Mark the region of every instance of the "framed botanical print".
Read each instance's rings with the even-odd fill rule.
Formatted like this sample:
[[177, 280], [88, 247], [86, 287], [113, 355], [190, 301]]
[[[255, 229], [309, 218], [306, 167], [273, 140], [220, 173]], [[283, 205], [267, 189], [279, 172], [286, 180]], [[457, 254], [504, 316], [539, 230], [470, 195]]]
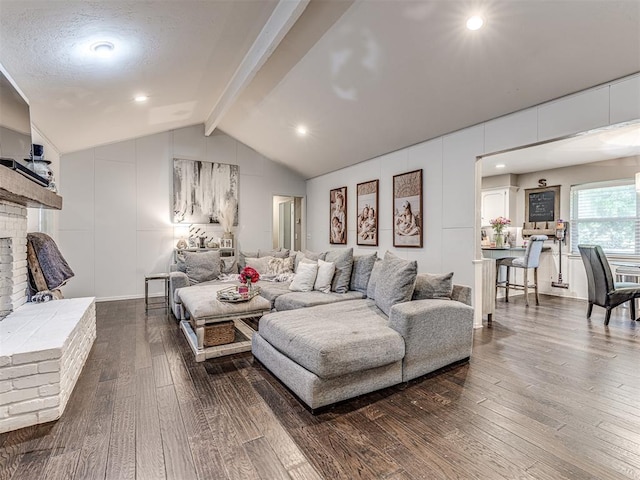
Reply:
[[421, 248], [423, 245], [423, 224], [422, 201], [422, 169], [393, 176], [393, 227], [394, 247], [412, 247]]
[[356, 195], [357, 193], [357, 220], [356, 218], [357, 244], [359, 245], [378, 246], [378, 203], [379, 179], [357, 184]]
[[347, 186], [342, 187], [330, 190], [330, 224], [329, 228], [331, 244], [347, 244]]

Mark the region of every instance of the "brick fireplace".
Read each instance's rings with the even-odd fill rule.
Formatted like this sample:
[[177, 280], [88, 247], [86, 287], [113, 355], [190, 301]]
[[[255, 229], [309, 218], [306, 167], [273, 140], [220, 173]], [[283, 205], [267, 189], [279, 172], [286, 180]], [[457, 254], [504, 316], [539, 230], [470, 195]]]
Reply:
[[26, 302], [27, 276], [27, 265], [26, 246], [27, 212], [26, 207], [0, 200], [0, 320], [18, 308]]
[[61, 416], [96, 337], [94, 298], [59, 300], [36, 304], [27, 302], [27, 207], [62, 208], [62, 198], [5, 167], [0, 167], [0, 433], [54, 420]]

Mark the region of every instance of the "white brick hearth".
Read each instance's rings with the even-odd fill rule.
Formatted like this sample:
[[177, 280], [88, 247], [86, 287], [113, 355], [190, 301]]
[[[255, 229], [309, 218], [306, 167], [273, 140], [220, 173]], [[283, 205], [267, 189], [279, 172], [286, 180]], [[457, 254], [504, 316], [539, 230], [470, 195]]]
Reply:
[[26, 207], [3, 201], [0, 204], [0, 319], [26, 302], [27, 276], [27, 253], [26, 240], [27, 220], [26, 216], [27, 212]]
[[52, 301], [38, 304], [26, 303], [0, 322], [0, 433], [32, 425], [51, 421], [60, 418], [96, 337], [94, 297]]

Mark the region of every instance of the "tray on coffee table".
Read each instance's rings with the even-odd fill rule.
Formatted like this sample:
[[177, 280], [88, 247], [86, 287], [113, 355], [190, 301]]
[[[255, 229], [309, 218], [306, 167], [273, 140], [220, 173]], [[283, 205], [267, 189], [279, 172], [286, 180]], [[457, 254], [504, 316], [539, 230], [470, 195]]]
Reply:
[[249, 291], [245, 293], [241, 293], [238, 286], [231, 286], [220, 290], [217, 293], [217, 299], [220, 301], [232, 303], [245, 302], [250, 300], [256, 296], [260, 294], [260, 287], [254, 287]]

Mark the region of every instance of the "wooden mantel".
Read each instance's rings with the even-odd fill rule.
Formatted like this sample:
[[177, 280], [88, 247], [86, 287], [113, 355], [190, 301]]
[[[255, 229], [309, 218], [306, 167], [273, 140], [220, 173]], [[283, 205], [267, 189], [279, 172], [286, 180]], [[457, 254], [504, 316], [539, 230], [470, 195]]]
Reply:
[[62, 197], [50, 190], [39, 185], [13, 170], [0, 165], [0, 200], [11, 202], [31, 208], [62, 209]]

